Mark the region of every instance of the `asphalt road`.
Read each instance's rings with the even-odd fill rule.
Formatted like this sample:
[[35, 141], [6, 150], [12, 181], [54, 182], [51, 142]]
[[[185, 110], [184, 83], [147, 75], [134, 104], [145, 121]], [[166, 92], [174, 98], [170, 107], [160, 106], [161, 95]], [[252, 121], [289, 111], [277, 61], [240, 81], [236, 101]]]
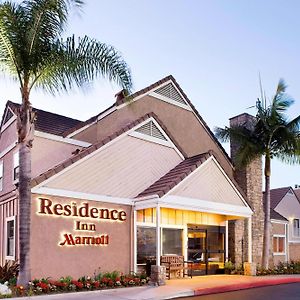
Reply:
[[300, 283], [295, 283], [293, 284], [286, 284], [275, 286], [264, 287], [232, 292], [211, 295], [205, 296], [200, 296], [184, 298], [178, 298], [178, 300], [211, 300], [254, 300], [300, 300]]

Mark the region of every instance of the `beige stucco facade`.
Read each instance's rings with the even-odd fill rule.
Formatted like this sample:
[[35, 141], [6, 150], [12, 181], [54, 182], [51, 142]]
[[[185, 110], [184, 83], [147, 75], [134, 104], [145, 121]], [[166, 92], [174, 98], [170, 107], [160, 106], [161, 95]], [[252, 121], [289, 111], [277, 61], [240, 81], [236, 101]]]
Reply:
[[[31, 273], [33, 278], [50, 277], [57, 278], [70, 275], [75, 278], [85, 275], [91, 276], [96, 272], [102, 272], [116, 270], [123, 272], [129, 272], [131, 268], [131, 242], [132, 238], [131, 227], [131, 216], [132, 210], [131, 206], [123, 205], [119, 205], [97, 201], [86, 201], [78, 199], [45, 195], [32, 194], [31, 235], [31, 242], [30, 246], [31, 260]], [[52, 201], [52, 208], [55, 204], [68, 205], [76, 203], [78, 208], [85, 203], [94, 208], [122, 211], [126, 213], [126, 220], [122, 221], [118, 220], [109, 220], [87, 217], [58, 216], [53, 214], [41, 214], [40, 197], [48, 199]], [[71, 234], [76, 242], [75, 237], [79, 236], [84, 237], [98, 237], [104, 235], [109, 237], [108, 244], [100, 245], [92, 244], [92, 240], [86, 241], [91, 244], [82, 244], [70, 245], [66, 242], [63, 246], [59, 244], [65, 241], [64, 234]], [[77, 222], [80, 222], [81, 226], [84, 224], [93, 225], [91, 230], [76, 230]]]

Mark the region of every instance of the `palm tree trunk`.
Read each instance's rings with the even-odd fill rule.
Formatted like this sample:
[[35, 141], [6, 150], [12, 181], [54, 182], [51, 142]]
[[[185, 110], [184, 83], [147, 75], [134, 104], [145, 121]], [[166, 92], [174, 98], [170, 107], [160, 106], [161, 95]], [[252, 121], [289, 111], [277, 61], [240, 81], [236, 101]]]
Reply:
[[29, 90], [23, 87], [22, 96], [22, 104], [19, 112], [18, 121], [18, 130], [19, 152], [19, 247], [20, 271], [18, 280], [18, 284], [26, 286], [31, 279], [30, 268], [30, 237], [31, 215], [31, 150], [33, 138], [33, 127], [34, 117], [29, 100]]
[[262, 266], [263, 268], [268, 269], [269, 265], [270, 245], [270, 226], [271, 228], [270, 219], [270, 183], [271, 165], [271, 161], [270, 156], [266, 153], [265, 160], [265, 185], [264, 206], [264, 210], [265, 208], [264, 217], [264, 230], [263, 245]]

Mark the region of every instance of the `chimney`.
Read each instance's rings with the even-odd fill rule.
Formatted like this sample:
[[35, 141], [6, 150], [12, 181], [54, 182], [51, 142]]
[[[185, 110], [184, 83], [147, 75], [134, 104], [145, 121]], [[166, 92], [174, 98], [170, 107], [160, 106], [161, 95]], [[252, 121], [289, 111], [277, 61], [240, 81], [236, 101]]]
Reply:
[[[257, 158], [244, 168], [239, 168], [235, 165], [234, 177], [236, 181], [243, 190], [253, 211], [252, 220], [252, 258], [254, 263], [261, 264], [264, 226], [264, 209], [262, 193], [262, 158]], [[247, 261], [248, 239], [247, 220], [238, 220], [236, 221], [232, 221], [229, 225], [229, 232], [231, 247], [229, 246], [232, 250], [234, 255], [234, 259], [236, 262]], [[230, 119], [230, 127], [241, 125], [251, 128], [255, 121], [255, 117], [246, 113], [244, 113]], [[230, 146], [232, 162], [235, 163], [236, 155], [239, 148], [238, 143], [231, 141]], [[243, 240], [244, 248], [244, 256], [242, 259], [242, 250], [240, 246], [240, 240]]]

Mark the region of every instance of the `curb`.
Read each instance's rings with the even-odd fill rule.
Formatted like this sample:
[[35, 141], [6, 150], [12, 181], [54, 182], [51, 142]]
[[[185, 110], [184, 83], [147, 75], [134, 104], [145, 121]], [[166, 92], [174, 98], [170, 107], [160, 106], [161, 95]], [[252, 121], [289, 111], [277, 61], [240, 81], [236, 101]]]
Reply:
[[254, 288], [269, 286], [284, 284], [295, 283], [300, 283], [300, 278], [282, 278], [278, 279], [269, 279], [248, 283], [242, 283], [232, 284], [220, 286], [209, 288], [203, 288], [195, 289], [194, 292], [194, 296], [208, 295], [213, 294], [229, 292]]

